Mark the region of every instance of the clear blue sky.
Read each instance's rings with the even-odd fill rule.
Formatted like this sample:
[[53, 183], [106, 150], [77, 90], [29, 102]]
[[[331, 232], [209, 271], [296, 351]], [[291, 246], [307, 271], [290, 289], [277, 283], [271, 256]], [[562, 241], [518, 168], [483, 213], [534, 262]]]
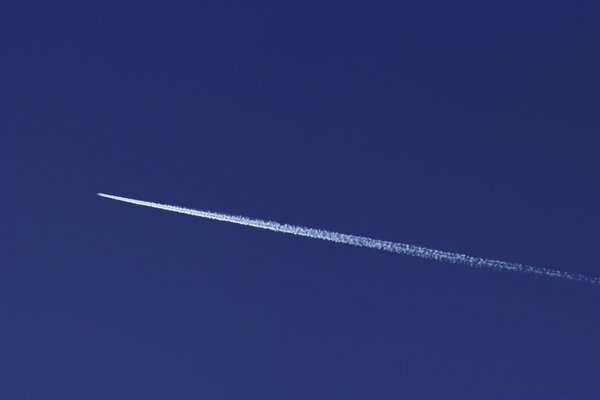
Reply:
[[147, 200], [268, 219], [598, 276], [600, 141], [600, 8], [595, 1], [411, 2], [302, 1], [55, 2], [0, 1], [0, 166], [2, 170], [2, 251], [0, 257], [0, 399], [498, 399], [566, 393], [600, 399], [600, 289], [580, 284], [468, 268], [252, 229], [118, 203], [93, 195], [99, 191]]

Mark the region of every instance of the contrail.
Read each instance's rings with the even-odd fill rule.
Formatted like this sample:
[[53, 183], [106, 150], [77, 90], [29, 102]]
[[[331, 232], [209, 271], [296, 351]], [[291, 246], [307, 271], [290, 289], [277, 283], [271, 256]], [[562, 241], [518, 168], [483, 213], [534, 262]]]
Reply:
[[297, 226], [233, 215], [192, 209], [133, 199], [101, 193], [97, 193], [98, 196], [129, 203], [215, 220], [228, 222], [268, 230], [363, 247], [370, 248], [444, 262], [466, 265], [472, 267], [519, 272], [592, 284], [600, 286], [600, 279], [562, 271], [514, 263], [468, 256], [461, 254], [443, 251], [402, 243], [379, 240], [366, 237], [340, 233], [324, 230]]

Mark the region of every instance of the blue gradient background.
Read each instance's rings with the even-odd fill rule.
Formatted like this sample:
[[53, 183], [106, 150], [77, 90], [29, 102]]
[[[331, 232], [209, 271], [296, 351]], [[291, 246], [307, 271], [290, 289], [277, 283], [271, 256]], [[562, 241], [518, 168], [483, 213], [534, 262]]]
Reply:
[[0, 167], [2, 171], [2, 250], [0, 274], [0, 399], [485, 399], [570, 393], [570, 398], [600, 398], [600, 290], [594, 287], [515, 274], [490, 272], [257, 230], [118, 203], [93, 195], [98, 191], [171, 204], [256, 217], [599, 276], [598, 249], [599, 228], [600, 8], [594, 1], [422, 2], [101, 2], [32, 2], [5, 0], [0, 3]]

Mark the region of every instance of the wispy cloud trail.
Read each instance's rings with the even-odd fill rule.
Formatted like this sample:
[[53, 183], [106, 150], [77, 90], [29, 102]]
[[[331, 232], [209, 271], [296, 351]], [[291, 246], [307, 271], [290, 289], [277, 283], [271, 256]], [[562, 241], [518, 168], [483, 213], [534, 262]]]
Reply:
[[233, 223], [268, 230], [351, 245], [375, 249], [449, 263], [466, 265], [472, 267], [519, 272], [592, 284], [600, 286], [600, 279], [551, 269], [530, 266], [521, 264], [481, 258], [455, 253], [443, 251], [402, 243], [379, 240], [366, 237], [340, 233], [324, 230], [297, 226], [233, 215], [192, 209], [133, 199], [101, 193], [97, 193], [99, 196], [128, 203], [209, 219]]

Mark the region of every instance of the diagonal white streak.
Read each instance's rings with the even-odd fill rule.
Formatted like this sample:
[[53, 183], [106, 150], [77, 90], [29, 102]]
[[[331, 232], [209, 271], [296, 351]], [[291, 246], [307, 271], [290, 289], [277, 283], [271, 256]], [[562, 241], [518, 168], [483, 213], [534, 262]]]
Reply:
[[600, 279], [551, 269], [530, 266], [521, 264], [481, 258], [455, 253], [443, 251], [402, 243], [379, 240], [366, 237], [340, 233], [324, 230], [284, 224], [272, 221], [267, 221], [245, 217], [192, 209], [133, 199], [101, 193], [97, 193], [99, 196], [124, 202], [215, 220], [233, 223], [263, 229], [324, 240], [357, 246], [370, 248], [444, 262], [467, 265], [473, 267], [482, 267], [501, 270], [520, 272], [587, 283], [600, 286]]

